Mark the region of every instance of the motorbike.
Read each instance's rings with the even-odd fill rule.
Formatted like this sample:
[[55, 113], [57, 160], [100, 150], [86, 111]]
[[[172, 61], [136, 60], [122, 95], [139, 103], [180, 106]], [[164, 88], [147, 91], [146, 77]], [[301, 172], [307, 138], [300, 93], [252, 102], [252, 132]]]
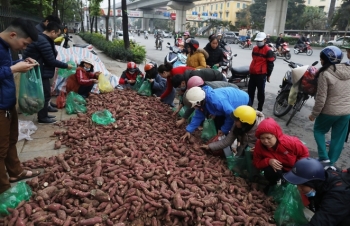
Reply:
[[158, 49], [162, 50], [162, 42], [163, 42], [162, 38], [158, 38], [156, 41], [156, 47], [157, 51]]
[[148, 35], [149, 37], [148, 33], [144, 33], [144, 38], [147, 39], [148, 39]]
[[233, 55], [232, 56], [232, 51], [230, 46], [229, 45], [225, 45], [224, 48], [221, 48], [223, 52], [223, 64], [221, 65], [220, 66], [222, 70], [222, 72], [227, 78], [229, 75], [230, 70], [227, 70], [232, 67], [232, 58], [233, 56], [237, 56], [237, 54]]
[[239, 89], [246, 91], [248, 90], [249, 76], [250, 78], [249, 70], [249, 66], [243, 66], [239, 67], [232, 67], [231, 70], [230, 68], [232, 76], [228, 78], [228, 82], [236, 85], [240, 88]]
[[[93, 50], [93, 46], [89, 44], [77, 44], [73, 43], [72, 39], [71, 38], [73, 37], [66, 34], [65, 33], [62, 39], [62, 37], [58, 37], [54, 42], [58, 45], [58, 44], [62, 47], [67, 49], [71, 47], [70, 46], [69, 42], [71, 42], [73, 47], [85, 48], [90, 52], [95, 55], [97, 55], [95, 51]], [[61, 40], [60, 44], [59, 41], [59, 40]]]
[[167, 62], [172, 64], [174, 68], [180, 66], [186, 66], [186, 62], [187, 58], [183, 53], [182, 55], [182, 50], [176, 46], [170, 46], [172, 45], [168, 42], [166, 47], [169, 48], [170, 51], [166, 56], [164, 60], [164, 64], [167, 63]]
[[297, 43], [294, 47], [294, 53], [297, 54], [302, 53], [306, 53], [307, 56], [311, 56], [313, 53], [313, 51], [311, 47], [310, 42], [305, 42], [305, 44], [304, 48], [299, 47], [299, 46]]
[[241, 49], [247, 48], [251, 50], [253, 48], [253, 44], [251, 43], [251, 39], [246, 39], [246, 40], [239, 43], [239, 47], [243, 48]]
[[[292, 119], [298, 111], [300, 111], [302, 107], [305, 103], [310, 97], [309, 95], [305, 93], [300, 89], [299, 89], [297, 96], [297, 98], [294, 105], [290, 105], [288, 102], [290, 91], [293, 85], [292, 80], [292, 71], [288, 70], [285, 75], [280, 86], [279, 85], [280, 89], [276, 98], [273, 109], [273, 114], [278, 117], [281, 117], [287, 114], [287, 113], [293, 109], [292, 113], [288, 120], [286, 124], [288, 126]], [[303, 66], [303, 64], [301, 64], [290, 61], [284, 59], [288, 64], [288, 66], [292, 69]], [[313, 66], [317, 65], [319, 61], [315, 61], [312, 65]]]
[[288, 47], [288, 43], [285, 42], [281, 44], [281, 53], [282, 51], [281, 55], [278, 51], [278, 50], [273, 43], [268, 43], [269, 48], [270, 47], [274, 54], [275, 60], [278, 57], [283, 57], [287, 60], [290, 60], [291, 56], [290, 52], [290, 48]]

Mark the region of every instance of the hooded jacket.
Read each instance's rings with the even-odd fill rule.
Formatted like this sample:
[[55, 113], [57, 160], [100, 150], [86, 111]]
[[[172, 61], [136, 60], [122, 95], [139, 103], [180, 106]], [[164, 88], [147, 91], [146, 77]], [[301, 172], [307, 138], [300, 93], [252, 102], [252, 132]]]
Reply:
[[311, 113], [315, 118], [321, 113], [336, 116], [349, 115], [350, 113], [350, 66], [346, 64], [335, 64], [336, 71], [334, 73], [333, 66], [331, 66], [324, 71], [320, 73], [318, 78], [317, 91], [315, 98], [315, 104]]
[[221, 64], [223, 61], [223, 52], [221, 48], [219, 46], [215, 49], [212, 48], [210, 42], [209, 42], [204, 49], [208, 54], [208, 58], [206, 60], [206, 64], [210, 66], [211, 67], [216, 64], [222, 65]]
[[68, 77], [66, 85], [66, 92], [67, 94], [72, 91], [77, 93], [81, 85], [86, 86], [90, 86], [94, 84], [94, 82], [90, 80], [93, 79], [97, 79], [97, 77], [96, 73], [90, 72], [86, 72], [83, 67], [79, 67], [76, 69], [76, 73]]
[[[260, 123], [256, 131], [257, 143], [256, 141], [253, 158], [253, 163], [255, 167], [259, 169], [263, 169], [269, 166], [269, 159], [275, 159], [281, 162], [283, 167], [282, 169], [285, 171], [289, 171], [298, 160], [310, 156], [307, 147], [296, 137], [291, 136], [284, 134], [281, 128], [276, 121], [272, 118], [267, 118]], [[268, 148], [263, 145], [260, 140], [260, 135], [266, 133], [272, 134], [277, 138], [277, 142], [274, 148]]]
[[222, 73], [220, 71], [211, 69], [209, 68], [205, 68], [201, 69], [193, 70], [188, 70], [184, 72], [183, 76], [184, 76], [186, 82], [193, 76], [198, 76], [202, 78], [205, 82], [208, 81], [223, 81], [224, 77]]
[[[315, 189], [316, 193], [314, 200], [315, 207], [316, 211], [309, 223], [304, 226], [330, 226], [349, 225], [350, 213], [349, 203], [350, 203], [350, 173], [339, 172], [332, 170], [330, 167], [325, 173], [325, 181], [310, 181], [307, 185]], [[343, 222], [347, 219], [347, 223]]]
[[256, 114], [256, 119], [255, 123], [252, 128], [248, 131], [242, 134], [238, 134], [236, 131], [237, 129], [234, 123], [229, 133], [225, 138], [225, 139], [212, 143], [209, 144], [209, 149], [213, 151], [215, 151], [226, 148], [227, 146], [231, 146], [237, 138], [239, 143], [240, 141], [240, 145], [237, 150], [237, 153], [243, 153], [243, 150], [246, 148], [247, 144], [250, 148], [254, 147], [257, 140], [255, 133], [259, 125], [265, 118], [264, 114], [261, 112], [257, 111]]
[[214, 89], [206, 85], [202, 87], [205, 93], [205, 103], [202, 109], [197, 109], [192, 119], [190, 124], [186, 127], [186, 131], [192, 133], [205, 119], [209, 115], [220, 116], [224, 116], [225, 120], [224, 125], [220, 128], [216, 128], [219, 129], [225, 134], [227, 134], [233, 125], [233, 119], [231, 116], [232, 112], [238, 107], [242, 105], [247, 105], [249, 101], [249, 97], [247, 93], [239, 89], [229, 87]]
[[193, 54], [189, 54], [187, 57], [186, 65], [189, 67], [192, 67], [196, 69], [205, 68], [206, 68], [206, 60], [209, 56], [209, 54], [203, 49], [197, 49]]

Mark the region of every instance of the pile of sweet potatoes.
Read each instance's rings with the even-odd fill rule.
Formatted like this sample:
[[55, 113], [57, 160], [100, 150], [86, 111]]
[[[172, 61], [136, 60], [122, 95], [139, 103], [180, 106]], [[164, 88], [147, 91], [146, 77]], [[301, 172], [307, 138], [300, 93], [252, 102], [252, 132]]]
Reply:
[[[65, 145], [71, 148], [63, 154], [47, 158], [37, 158], [23, 163], [25, 168], [45, 168], [44, 173], [28, 182], [34, 194], [30, 201], [20, 204], [6, 219], [5, 225], [65, 225], [150, 225], [154, 226], [173, 225], [209, 225], [217, 226], [234, 225], [255, 226], [275, 225], [271, 217], [276, 206], [273, 202], [257, 189], [257, 184], [247, 182], [241, 178], [234, 177], [221, 158], [206, 155], [199, 147], [200, 139], [196, 137], [185, 143], [179, 141], [184, 128], [176, 128], [171, 109], [155, 98], [137, 96], [134, 91], [117, 90], [113, 92], [100, 95], [93, 95], [88, 98], [88, 112], [61, 123], [60, 128], [53, 134], [58, 138], [55, 148]], [[93, 112], [107, 108], [117, 121], [113, 124], [104, 127], [93, 124], [90, 117]]]

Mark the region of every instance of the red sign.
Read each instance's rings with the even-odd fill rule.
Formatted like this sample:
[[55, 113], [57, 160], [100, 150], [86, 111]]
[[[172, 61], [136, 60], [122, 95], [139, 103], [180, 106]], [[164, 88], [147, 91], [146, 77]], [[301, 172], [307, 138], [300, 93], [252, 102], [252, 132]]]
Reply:
[[171, 20], [176, 20], [176, 13], [170, 13], [170, 16]]

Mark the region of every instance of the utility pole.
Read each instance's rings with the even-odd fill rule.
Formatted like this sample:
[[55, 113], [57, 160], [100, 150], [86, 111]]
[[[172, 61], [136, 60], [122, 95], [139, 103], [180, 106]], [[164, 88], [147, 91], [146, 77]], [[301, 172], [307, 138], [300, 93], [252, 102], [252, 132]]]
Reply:
[[116, 11], [115, 0], [113, 0], [113, 33], [112, 38], [115, 36], [116, 32]]

